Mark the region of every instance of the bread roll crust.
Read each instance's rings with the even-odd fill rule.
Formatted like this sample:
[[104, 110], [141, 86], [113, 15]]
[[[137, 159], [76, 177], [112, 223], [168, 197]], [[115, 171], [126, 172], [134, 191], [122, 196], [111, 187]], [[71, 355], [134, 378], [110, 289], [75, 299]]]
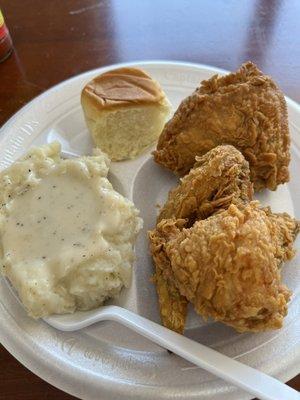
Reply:
[[86, 123], [94, 144], [107, 154], [112, 161], [117, 161], [134, 158], [143, 152], [157, 140], [171, 111], [171, 106], [160, 85], [142, 70], [135, 68], [126, 67], [110, 71], [96, 77], [83, 88], [81, 96], [81, 102]]
[[166, 98], [158, 83], [154, 80], [142, 70], [135, 68], [125, 67], [104, 73], [96, 77], [83, 88], [81, 98], [82, 104], [88, 102], [90, 106], [95, 107], [98, 111], [106, 110], [110, 110], [121, 107], [132, 106], [161, 103]]

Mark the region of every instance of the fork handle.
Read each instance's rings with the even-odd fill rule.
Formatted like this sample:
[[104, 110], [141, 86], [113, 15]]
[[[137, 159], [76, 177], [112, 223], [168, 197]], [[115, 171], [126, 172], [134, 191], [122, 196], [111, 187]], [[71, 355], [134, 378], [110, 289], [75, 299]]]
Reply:
[[[118, 322], [147, 338], [159, 345], [170, 350], [188, 361], [237, 386], [252, 394], [262, 400], [300, 400], [300, 394], [295, 390], [275, 379], [259, 371], [226, 356], [208, 347], [183, 336], [126, 309], [118, 306], [110, 305], [88, 312], [88, 315], [84, 313], [78, 313], [68, 315], [61, 315], [52, 317], [48, 317], [45, 321], [55, 328], [65, 331], [72, 331], [84, 328], [100, 321], [109, 320]], [[75, 314], [78, 316], [74, 321]]]
[[252, 394], [262, 400], [300, 400], [300, 393], [281, 382], [253, 368], [243, 364], [208, 347], [183, 336], [126, 309], [116, 306], [110, 306], [111, 310], [107, 315], [107, 319], [119, 322], [124, 325], [161, 346], [170, 350], [188, 361], [237, 386]]

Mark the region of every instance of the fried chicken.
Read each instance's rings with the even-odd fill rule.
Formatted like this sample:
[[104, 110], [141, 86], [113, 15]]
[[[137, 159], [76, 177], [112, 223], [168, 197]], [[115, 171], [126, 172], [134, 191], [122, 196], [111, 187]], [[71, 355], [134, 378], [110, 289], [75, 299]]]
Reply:
[[175, 220], [165, 220], [164, 230], [160, 231], [156, 229], [150, 232], [149, 231], [150, 247], [155, 266], [155, 273], [152, 281], [155, 283], [159, 302], [160, 314], [163, 325], [179, 333], [183, 333], [186, 319], [188, 300], [182, 295], [181, 295], [175, 283], [170, 261], [165, 252], [164, 246], [173, 236], [173, 234], [177, 235], [179, 229], [185, 226], [187, 220], [181, 219]]
[[250, 181], [249, 165], [241, 153], [237, 149], [230, 145], [225, 145], [216, 147], [201, 157], [196, 157], [196, 162], [193, 168], [181, 181], [179, 185], [169, 193], [168, 200], [160, 212], [158, 220], [174, 217], [177, 218], [187, 218], [189, 226], [197, 219], [204, 219], [220, 208], [226, 209], [232, 203], [237, 204], [241, 202], [247, 202], [252, 199], [252, 185]]
[[256, 332], [280, 328], [287, 311], [287, 304], [290, 298], [291, 292], [281, 281], [279, 265], [284, 261], [293, 257], [293, 242], [299, 230], [299, 224], [287, 214], [274, 214], [268, 209], [261, 209], [258, 202], [251, 202], [246, 205], [230, 205], [228, 209], [220, 211], [205, 220], [197, 221], [191, 228], [184, 228], [184, 220], [164, 219], [159, 222], [156, 228], [151, 234], [151, 242], [156, 244], [152, 249], [154, 259], [158, 260], [156, 250], [161, 251], [158, 244], [163, 242], [163, 260], [172, 270], [172, 282], [179, 290], [181, 295], [186, 297], [194, 306], [196, 311], [205, 318], [211, 317], [233, 327], [240, 332], [250, 331]]
[[289, 137], [286, 102], [283, 94], [269, 76], [265, 75], [250, 61], [241, 66], [239, 70], [226, 76], [220, 77], [216, 75], [210, 79], [202, 82], [192, 95], [183, 100], [172, 119], [165, 126], [160, 136], [154, 158], [156, 162], [168, 168], [181, 176], [186, 174], [193, 166], [196, 155], [200, 156], [216, 146], [222, 144], [231, 144], [241, 151], [250, 165], [251, 177], [255, 190], [265, 188], [276, 190], [277, 185], [289, 181], [288, 167], [290, 159], [289, 148], [290, 141]]
[[164, 325], [178, 332], [183, 333], [188, 301], [180, 293], [174, 282], [172, 269], [169, 260], [164, 251], [164, 246], [166, 242], [178, 228], [191, 226], [195, 220], [205, 218], [221, 208], [226, 209], [232, 203], [236, 204], [248, 202], [252, 199], [252, 185], [249, 178], [249, 167], [248, 163], [240, 152], [231, 145], [217, 146], [202, 157], [198, 158], [194, 168], [182, 179], [180, 184], [169, 193], [168, 200], [158, 216], [158, 220], [175, 217], [176, 221], [168, 220], [164, 226], [164, 232], [159, 236], [155, 230], [149, 233], [151, 251], [156, 269], [154, 279], [156, 285], [159, 301], [161, 318]]

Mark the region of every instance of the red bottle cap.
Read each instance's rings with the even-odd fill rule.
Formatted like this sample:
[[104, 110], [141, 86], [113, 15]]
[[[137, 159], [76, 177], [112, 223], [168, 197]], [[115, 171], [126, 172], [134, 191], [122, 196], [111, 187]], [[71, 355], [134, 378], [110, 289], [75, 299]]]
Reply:
[[0, 9], [0, 62], [7, 58], [10, 54], [12, 50], [12, 41], [8, 30], [5, 24], [3, 16]]

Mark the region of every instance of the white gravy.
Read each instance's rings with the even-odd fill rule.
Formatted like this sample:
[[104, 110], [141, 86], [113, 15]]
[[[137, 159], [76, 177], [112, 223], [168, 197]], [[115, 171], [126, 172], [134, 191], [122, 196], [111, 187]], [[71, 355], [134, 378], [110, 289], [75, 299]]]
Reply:
[[36, 263], [48, 264], [54, 261], [64, 268], [89, 258], [93, 257], [106, 250], [107, 244], [97, 233], [104, 228], [110, 220], [114, 220], [116, 216], [110, 214], [108, 206], [103, 212], [103, 205], [99, 197], [89, 185], [82, 180], [67, 173], [59, 176], [51, 175], [43, 179], [37, 186], [18, 196], [10, 203], [9, 214], [6, 219], [3, 240], [3, 247], [6, 252], [5, 256], [15, 265], [21, 263], [29, 264]]

